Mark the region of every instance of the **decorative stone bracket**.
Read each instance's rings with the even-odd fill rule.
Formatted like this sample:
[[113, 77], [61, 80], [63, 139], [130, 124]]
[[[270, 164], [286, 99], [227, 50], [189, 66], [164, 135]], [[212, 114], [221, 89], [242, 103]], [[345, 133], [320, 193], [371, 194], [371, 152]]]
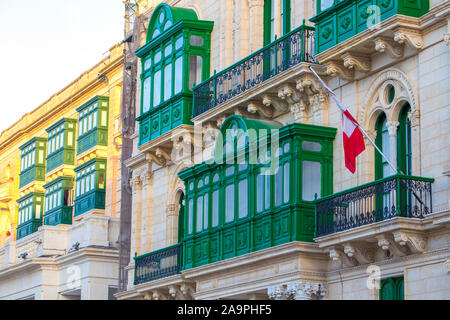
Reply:
[[346, 53], [342, 55], [343, 63], [344, 67], [345, 67], [352, 70], [352, 69], [365, 73], [369, 72], [371, 69], [371, 61], [370, 57], [362, 55], [359, 55], [347, 52], [348, 53]]
[[394, 41], [386, 37], [379, 37], [374, 40], [375, 48], [376, 51], [382, 53], [387, 52], [391, 57], [395, 59], [399, 59], [403, 57], [404, 53], [404, 47], [400, 45]]
[[394, 41], [400, 44], [405, 44], [411, 48], [412, 49], [418, 50], [423, 48], [424, 46], [424, 42], [423, 37], [420, 31], [409, 29], [403, 28], [399, 28], [394, 31]]

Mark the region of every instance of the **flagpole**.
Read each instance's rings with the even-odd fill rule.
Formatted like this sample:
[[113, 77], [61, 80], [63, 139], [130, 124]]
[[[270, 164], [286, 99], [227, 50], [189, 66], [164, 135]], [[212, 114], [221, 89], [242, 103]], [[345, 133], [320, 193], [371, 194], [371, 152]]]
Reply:
[[[391, 162], [386, 156], [378, 147], [365, 131], [358, 123], [349, 118], [349, 119], [356, 127], [360, 129], [360, 130], [373, 146], [381, 155], [387, 162], [390, 166], [394, 173], [394, 174], [398, 174], [399, 172]], [[327, 87], [327, 86], [317, 73], [313, 70], [311, 66], [308, 66], [308, 67], [318, 79], [321, 83], [329, 92], [333, 92], [332, 90]], [[333, 99], [337, 102], [338, 102], [336, 96], [332, 94]], [[337, 103], [337, 104], [340, 109], [343, 114], [345, 110], [342, 110], [339, 103]]]
[[[365, 131], [359, 124], [348, 117], [347, 118], [356, 126], [370, 142], [373, 146], [387, 162], [390, 166], [396, 175], [400, 174], [405, 175], [402, 171], [399, 172], [396, 168], [386, 156], [378, 147], [369, 136]], [[311, 66], [309, 65], [308, 67], [317, 78], [324, 87], [330, 94], [335, 101], [342, 113], [346, 112], [342, 108], [341, 104], [338, 99], [336, 95], [334, 93], [324, 82], [317, 73], [313, 70]], [[412, 188], [406, 184], [407, 188], [411, 191], [415, 197], [422, 205], [426, 206], [425, 204]]]

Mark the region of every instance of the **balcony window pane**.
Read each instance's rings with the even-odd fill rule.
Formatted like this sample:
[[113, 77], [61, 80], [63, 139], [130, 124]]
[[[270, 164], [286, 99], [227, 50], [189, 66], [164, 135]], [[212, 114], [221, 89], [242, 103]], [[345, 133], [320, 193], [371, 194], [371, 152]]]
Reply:
[[194, 211], [193, 204], [193, 199], [189, 200], [189, 208], [188, 225], [188, 233], [191, 234], [192, 234], [193, 230], [193, 209]]
[[264, 176], [261, 174], [260, 173], [257, 177], [257, 212], [259, 212], [263, 211], [264, 199]]
[[176, 51], [177, 50], [181, 48], [182, 48], [183, 44], [184, 40], [183, 42], [183, 38], [182, 36], [180, 37], [176, 40], [175, 47]]
[[243, 218], [248, 216], [248, 192], [247, 179], [245, 179], [239, 182], [239, 218]]
[[270, 175], [266, 175], [264, 176], [265, 180], [265, 208], [266, 210], [270, 208], [270, 203], [271, 185], [271, 177]]
[[275, 176], [275, 206], [280, 206], [282, 203], [282, 196], [283, 176], [283, 167], [279, 167]]
[[230, 222], [234, 220], [234, 184], [230, 184], [232, 185], [227, 186], [225, 192], [226, 198], [225, 209], [225, 221], [226, 223]]
[[94, 127], [97, 127], [97, 114], [98, 110], [96, 110], [95, 112], [94, 110], [93, 117], [93, 121]]
[[174, 94], [177, 94], [182, 91], [183, 77], [183, 57], [179, 57], [175, 62], [175, 86], [174, 90], [175, 90]]
[[310, 151], [320, 152], [322, 148], [320, 143], [319, 143], [304, 141], [302, 145], [303, 150]]
[[197, 85], [201, 83], [202, 75], [202, 57], [200, 56], [190, 56], [190, 67], [189, 84], [189, 88], [193, 88], [194, 84]]
[[164, 53], [165, 57], [167, 57], [171, 55], [172, 51], [172, 44], [168, 43], [170, 44], [166, 44], [165, 50]]
[[201, 36], [192, 35], [190, 39], [190, 44], [193, 46], [202, 46], [203, 44], [203, 40]]
[[162, 54], [160, 53], [162, 52], [157, 52], [154, 57], [154, 63], [157, 64], [161, 61]]
[[170, 64], [165, 67], [164, 76], [164, 100], [168, 100], [172, 95], [172, 64]]
[[145, 79], [143, 89], [143, 113], [146, 113], [150, 108], [150, 101], [151, 79], [150, 77]]
[[208, 206], [209, 198], [208, 194], [205, 194], [204, 199], [204, 209], [203, 228], [204, 230], [208, 228], [208, 218], [209, 210]]
[[219, 191], [217, 190], [213, 192], [212, 197], [213, 197], [212, 200], [213, 201], [212, 206], [212, 211], [213, 209], [212, 216], [212, 227], [217, 227], [219, 222]]
[[334, 0], [321, 0], [321, 8], [320, 6], [321, 11], [323, 11], [331, 7], [332, 5], [333, 7]]
[[161, 100], [161, 70], [160, 70], [156, 72], [155, 72], [154, 76], [153, 87], [153, 107], [157, 107], [160, 104]]
[[317, 197], [321, 197], [321, 166], [320, 162], [304, 161], [302, 168], [302, 195], [303, 200], [307, 201], [311, 201], [315, 200], [315, 196], [317, 193]]
[[284, 203], [285, 203], [289, 202], [290, 198], [290, 193], [289, 195], [290, 189], [290, 165], [289, 163], [285, 163], [284, 166]]
[[197, 198], [197, 226], [196, 231], [198, 232], [202, 231], [203, 225], [203, 198], [202, 196]]

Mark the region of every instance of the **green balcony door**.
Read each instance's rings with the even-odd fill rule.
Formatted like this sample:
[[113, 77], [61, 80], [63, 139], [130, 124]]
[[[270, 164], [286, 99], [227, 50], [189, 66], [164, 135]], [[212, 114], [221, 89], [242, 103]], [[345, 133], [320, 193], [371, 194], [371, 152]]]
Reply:
[[390, 278], [382, 280], [381, 279], [380, 290], [380, 300], [404, 300], [404, 277], [399, 277], [395, 278]]

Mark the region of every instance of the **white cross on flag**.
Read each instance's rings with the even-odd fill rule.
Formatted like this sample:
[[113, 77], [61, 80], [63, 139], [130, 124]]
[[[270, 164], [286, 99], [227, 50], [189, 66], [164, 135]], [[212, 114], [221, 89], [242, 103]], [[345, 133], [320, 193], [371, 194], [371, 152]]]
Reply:
[[346, 108], [340, 102], [335, 94], [322, 80], [312, 68], [310, 69], [315, 75], [319, 80], [323, 86], [329, 93], [336, 103], [340, 109], [342, 113], [343, 137], [343, 141], [345, 157], [345, 164], [346, 168], [354, 174], [356, 170], [356, 157], [360, 154], [365, 150], [365, 146], [363, 136], [358, 123], [352, 116]]

